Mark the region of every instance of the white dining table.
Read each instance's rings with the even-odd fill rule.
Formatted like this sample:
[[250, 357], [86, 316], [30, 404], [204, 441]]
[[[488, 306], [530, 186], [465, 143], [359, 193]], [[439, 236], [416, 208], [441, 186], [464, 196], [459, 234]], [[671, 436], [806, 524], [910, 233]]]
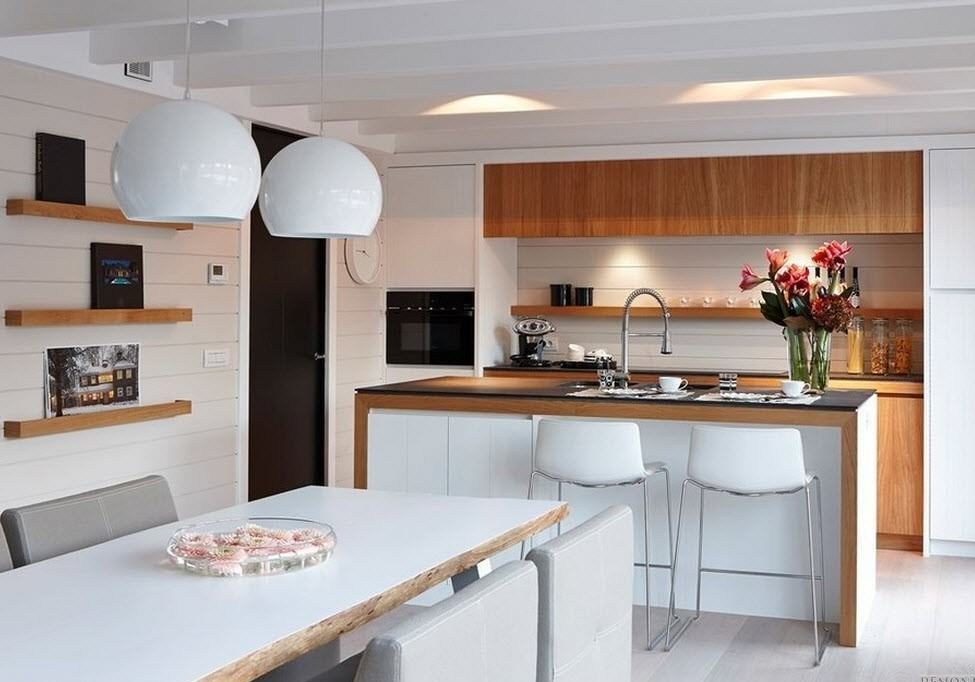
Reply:
[[[6, 682], [98, 681], [103, 682], [187, 682], [195, 680], [250, 680], [324, 644], [410, 600], [432, 586], [472, 569], [493, 555], [556, 523], [568, 513], [566, 505], [553, 501], [471, 498], [318, 487], [308, 487], [141, 532], [0, 574], [0, 678]], [[191, 522], [255, 516], [287, 516], [326, 522], [334, 527], [338, 543], [331, 558], [324, 564], [280, 575], [227, 578], [197, 576], [171, 564], [164, 550], [173, 531]]]

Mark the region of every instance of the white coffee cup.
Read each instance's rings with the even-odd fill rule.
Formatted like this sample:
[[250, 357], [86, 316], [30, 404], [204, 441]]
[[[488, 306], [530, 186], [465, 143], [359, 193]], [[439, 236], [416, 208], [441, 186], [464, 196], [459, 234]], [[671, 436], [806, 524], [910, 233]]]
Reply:
[[791, 398], [795, 398], [800, 397], [805, 394], [810, 390], [810, 385], [801, 381], [787, 380], [781, 380], [781, 390], [784, 395]]
[[581, 345], [570, 343], [568, 346], [568, 350], [567, 357], [569, 361], [576, 362], [583, 362], [585, 355], [585, 348]]
[[665, 376], [660, 376], [658, 380], [660, 390], [664, 393], [676, 393], [685, 389], [688, 385], [688, 381], [679, 377]]

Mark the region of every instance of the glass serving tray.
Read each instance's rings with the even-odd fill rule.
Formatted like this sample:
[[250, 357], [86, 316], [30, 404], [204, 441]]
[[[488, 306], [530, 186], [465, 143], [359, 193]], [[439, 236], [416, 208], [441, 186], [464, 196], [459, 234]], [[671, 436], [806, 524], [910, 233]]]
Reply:
[[207, 522], [179, 528], [170, 539], [166, 551], [174, 563], [192, 573], [211, 576], [230, 577], [250, 575], [270, 575], [292, 571], [324, 563], [331, 555], [337, 541], [334, 529], [326, 524], [306, 519], [279, 517], [252, 517]]

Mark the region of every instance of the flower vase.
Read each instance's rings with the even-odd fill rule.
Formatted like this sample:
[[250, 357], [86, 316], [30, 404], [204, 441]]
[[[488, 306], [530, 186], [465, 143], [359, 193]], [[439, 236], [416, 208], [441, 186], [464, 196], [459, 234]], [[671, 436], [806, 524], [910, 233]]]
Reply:
[[810, 374], [808, 382], [812, 390], [821, 391], [827, 390], [829, 383], [831, 352], [831, 333], [825, 329], [818, 329], [810, 333], [812, 339], [811, 348]]
[[803, 330], [784, 328], [783, 333], [787, 343], [789, 366], [789, 380], [810, 383], [810, 361], [812, 353], [809, 331]]
[[784, 335], [788, 345], [789, 367], [789, 379], [796, 381], [801, 381], [809, 384], [811, 389], [817, 391], [824, 391], [828, 388], [831, 353], [831, 333], [824, 329], [808, 330], [797, 330], [785, 328]]

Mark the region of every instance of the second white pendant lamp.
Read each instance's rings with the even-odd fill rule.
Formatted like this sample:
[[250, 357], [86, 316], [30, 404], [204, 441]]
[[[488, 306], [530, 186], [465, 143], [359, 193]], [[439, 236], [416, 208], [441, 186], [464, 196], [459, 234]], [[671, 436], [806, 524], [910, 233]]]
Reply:
[[259, 194], [259, 206], [262, 218], [270, 234], [282, 237], [327, 238], [364, 236], [372, 233], [380, 216], [382, 204], [382, 189], [377, 171], [369, 159], [356, 147], [341, 140], [324, 137], [325, 5], [321, 1], [321, 52], [320, 97], [322, 117], [318, 136], [305, 138], [290, 144], [273, 157], [265, 170]]
[[111, 183], [113, 192], [125, 216], [131, 220], [162, 222], [236, 222], [244, 219], [253, 206], [260, 186], [261, 166], [258, 151], [250, 134], [234, 116], [210, 104], [193, 100], [189, 98], [190, 8], [187, 0], [185, 49], [186, 83], [183, 99], [161, 103], [135, 117], [124, 130], [115, 146], [111, 166]]

